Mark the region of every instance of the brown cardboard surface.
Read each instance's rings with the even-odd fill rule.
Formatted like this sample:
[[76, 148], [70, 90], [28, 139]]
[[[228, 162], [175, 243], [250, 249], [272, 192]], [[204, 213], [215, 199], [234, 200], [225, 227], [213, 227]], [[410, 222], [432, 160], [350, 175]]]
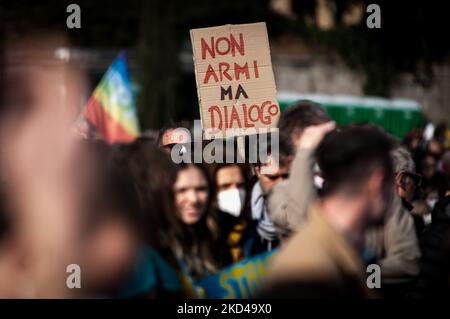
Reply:
[[[268, 37], [265, 22], [251, 24], [229, 25], [191, 30], [191, 37], [200, 110], [202, 127], [205, 133], [205, 138], [210, 139], [216, 136], [211, 131], [226, 133], [224, 129], [231, 128], [238, 129], [234, 135], [245, 135], [252, 134], [260, 128], [268, 129], [275, 128], [277, 123], [280, 112], [276, 96], [276, 89], [271, 61]], [[221, 89], [226, 90], [231, 88], [231, 97], [226, 93], [221, 100]], [[241, 95], [237, 94], [238, 88], [241, 90]], [[251, 128], [250, 132], [246, 132], [245, 128]], [[222, 124], [219, 129], [218, 123]]]

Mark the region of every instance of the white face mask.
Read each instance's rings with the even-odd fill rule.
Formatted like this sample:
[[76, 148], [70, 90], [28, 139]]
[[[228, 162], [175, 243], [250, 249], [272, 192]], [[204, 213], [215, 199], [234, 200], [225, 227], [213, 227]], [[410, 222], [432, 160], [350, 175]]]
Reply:
[[432, 214], [431, 213], [423, 215], [423, 219], [425, 224], [426, 225], [430, 224], [432, 221]]
[[427, 204], [431, 210], [433, 209], [435, 205], [438, 200], [436, 199], [428, 199], [426, 200]]
[[236, 188], [232, 188], [230, 189], [218, 192], [217, 196], [219, 209], [222, 211], [230, 214], [237, 217], [240, 215], [244, 202], [246, 194], [245, 190], [240, 189]]
[[313, 179], [314, 185], [317, 189], [322, 189], [324, 181], [324, 180], [321, 176], [317, 175], [314, 175]]

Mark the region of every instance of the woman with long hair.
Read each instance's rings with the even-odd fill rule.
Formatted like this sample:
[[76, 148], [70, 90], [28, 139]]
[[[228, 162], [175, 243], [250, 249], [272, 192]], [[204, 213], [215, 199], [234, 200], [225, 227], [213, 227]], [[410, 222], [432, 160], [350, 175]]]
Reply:
[[[172, 269], [196, 280], [216, 271], [230, 262], [229, 252], [223, 248], [219, 240], [219, 230], [211, 213], [212, 203], [215, 197], [214, 186], [206, 169], [200, 164], [185, 164], [177, 165], [172, 162], [168, 154], [155, 146], [153, 141], [143, 139], [139, 139], [131, 144], [118, 145], [118, 160], [123, 166], [127, 166], [139, 192], [140, 204], [145, 219], [144, 226], [146, 252], [150, 251], [153, 259], [156, 255], [165, 262], [166, 266], [158, 268], [160, 273], [166, 273], [166, 269]], [[172, 284], [167, 287], [167, 282], [160, 282], [159, 286], [163, 288], [156, 296], [166, 295], [167, 290], [175, 287], [179, 288], [173, 277], [168, 275], [163, 278], [156, 278], [160, 281], [171, 280]], [[140, 264], [151, 264], [148, 256]], [[136, 285], [145, 280], [134, 280]], [[187, 277], [181, 276], [182, 281]], [[163, 264], [157, 261], [157, 265]]]
[[181, 230], [179, 233], [175, 234], [174, 251], [184, 270], [195, 279], [201, 278], [220, 269], [231, 262], [231, 257], [225, 245], [220, 239], [220, 232], [213, 212], [213, 208], [212, 204], [215, 198], [215, 186], [205, 166], [197, 163], [193, 164], [180, 164], [176, 181], [174, 185], [175, 201], [176, 210], [175, 213], [177, 227], [173, 229]]

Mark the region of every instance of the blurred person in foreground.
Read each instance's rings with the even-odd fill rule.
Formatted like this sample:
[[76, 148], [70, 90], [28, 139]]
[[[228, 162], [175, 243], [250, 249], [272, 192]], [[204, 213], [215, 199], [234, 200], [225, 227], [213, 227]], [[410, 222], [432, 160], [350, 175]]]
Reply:
[[[79, 229], [79, 213], [81, 209], [78, 199], [82, 191], [82, 184], [77, 171], [78, 165], [86, 159], [83, 152], [68, 132], [78, 113], [84, 75], [71, 63], [65, 63], [55, 58], [52, 54], [56, 48], [69, 46], [63, 36], [49, 33], [44, 30], [37, 30], [36, 34], [23, 34], [16, 40], [8, 38], [6, 54], [4, 87], [0, 88], [5, 93], [1, 105], [0, 143], [3, 151], [0, 160], [0, 172], [3, 192], [4, 232], [0, 246], [0, 296], [12, 298], [62, 298], [71, 296], [71, 292], [66, 285], [66, 267], [77, 258], [77, 237]], [[64, 98], [54, 90], [60, 86], [62, 77], [65, 79], [65, 93]], [[15, 50], [30, 53], [25, 55], [14, 55]], [[20, 65], [20, 68], [10, 67]], [[60, 104], [64, 101], [64, 107]]]
[[[6, 89], [7, 94], [2, 106], [0, 140], [4, 152], [0, 159], [3, 218], [3, 236], [0, 245], [0, 297], [29, 298], [108, 297], [114, 297], [131, 269], [141, 238], [140, 226], [142, 222], [135, 189], [129, 174], [117, 166], [111, 147], [100, 141], [80, 141], [71, 134], [78, 131], [74, 126], [80, 111], [79, 107], [85, 82], [83, 75], [73, 63], [56, 59], [55, 49], [69, 46], [63, 36], [48, 33], [38, 30], [33, 36], [22, 36], [18, 44], [11, 44], [11, 52], [17, 51], [31, 53], [24, 55], [11, 55], [11, 65], [20, 65], [20, 69], [10, 68], [13, 72], [7, 74]], [[70, 284], [76, 284], [76, 273], [68, 273], [68, 265], [80, 266], [79, 288], [69, 288]], [[64, 79], [64, 95], [54, 88], [61, 87], [61, 79]]]
[[89, 157], [87, 164], [80, 164], [78, 171], [85, 183], [80, 201], [82, 205], [80, 229], [77, 248], [78, 258], [72, 261], [79, 265], [81, 270], [81, 289], [74, 289], [75, 297], [115, 297], [131, 271], [143, 238], [143, 232], [142, 228], [143, 216], [140, 208], [137, 190], [129, 173], [123, 166], [119, 166], [113, 148], [109, 145], [102, 141], [82, 140], [82, 146]]
[[369, 227], [383, 223], [387, 205], [391, 196], [392, 175], [392, 166], [389, 154], [392, 142], [381, 132], [372, 128], [345, 128], [341, 130], [328, 133], [318, 147], [316, 153], [317, 161], [325, 181], [322, 190], [322, 197], [309, 207], [309, 217], [305, 224], [281, 249], [275, 258], [262, 293], [264, 297], [286, 298], [319, 297], [363, 298], [371, 295], [365, 283], [363, 262], [362, 258], [365, 232]]
[[[289, 178], [275, 187], [269, 196], [269, 213], [282, 240], [287, 238], [298, 229], [303, 226], [308, 217], [308, 209], [310, 205], [320, 194], [324, 180], [317, 166], [314, 151], [324, 135], [335, 127], [335, 123], [327, 121], [323, 110], [318, 104], [308, 104], [307, 108], [321, 108], [315, 112], [309, 111], [310, 117], [293, 123], [293, 127], [297, 123], [299, 133], [291, 143], [296, 146], [294, 159], [292, 164]], [[367, 252], [365, 258], [368, 263], [375, 260], [380, 264], [382, 273], [382, 287], [386, 288], [394, 286], [397, 294], [402, 294], [412, 282], [417, 275], [419, 270], [418, 263], [420, 255], [413, 217], [403, 206], [401, 198], [396, 192], [393, 183], [391, 190], [393, 196], [386, 215], [386, 224], [371, 228], [366, 235], [366, 242]], [[303, 114], [306, 101], [292, 107], [291, 114]], [[281, 134], [285, 126], [282, 113], [280, 120], [280, 136], [291, 136], [288, 134]], [[393, 165], [398, 168], [406, 165], [400, 163]], [[319, 122], [324, 123], [316, 125], [310, 124]], [[288, 144], [281, 140], [279, 144]], [[399, 293], [397, 288], [401, 288]]]

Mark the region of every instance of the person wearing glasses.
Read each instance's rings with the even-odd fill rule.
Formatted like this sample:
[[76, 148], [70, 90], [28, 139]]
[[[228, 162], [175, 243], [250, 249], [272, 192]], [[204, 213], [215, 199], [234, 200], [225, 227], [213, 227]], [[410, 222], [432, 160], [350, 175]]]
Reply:
[[289, 177], [289, 171], [292, 157], [281, 153], [278, 158], [278, 163], [276, 163], [276, 157], [271, 154], [269, 150], [266, 162], [255, 166], [254, 170], [257, 180], [252, 189], [251, 194], [251, 214], [252, 222], [250, 227], [253, 231], [250, 236], [251, 240], [246, 245], [244, 251], [244, 255], [251, 256], [272, 250], [279, 245], [279, 236], [268, 214], [268, 206], [267, 201], [268, 195], [275, 186]]
[[395, 177], [395, 192], [401, 199], [402, 206], [404, 209], [412, 214], [417, 237], [420, 238], [425, 226], [424, 220], [423, 216], [429, 214], [429, 210], [425, 213], [417, 213], [418, 207], [413, 206], [413, 202], [416, 192], [421, 185], [422, 179], [421, 175], [415, 173], [416, 169], [415, 164], [409, 151], [404, 146], [397, 146], [391, 153], [394, 165]]

